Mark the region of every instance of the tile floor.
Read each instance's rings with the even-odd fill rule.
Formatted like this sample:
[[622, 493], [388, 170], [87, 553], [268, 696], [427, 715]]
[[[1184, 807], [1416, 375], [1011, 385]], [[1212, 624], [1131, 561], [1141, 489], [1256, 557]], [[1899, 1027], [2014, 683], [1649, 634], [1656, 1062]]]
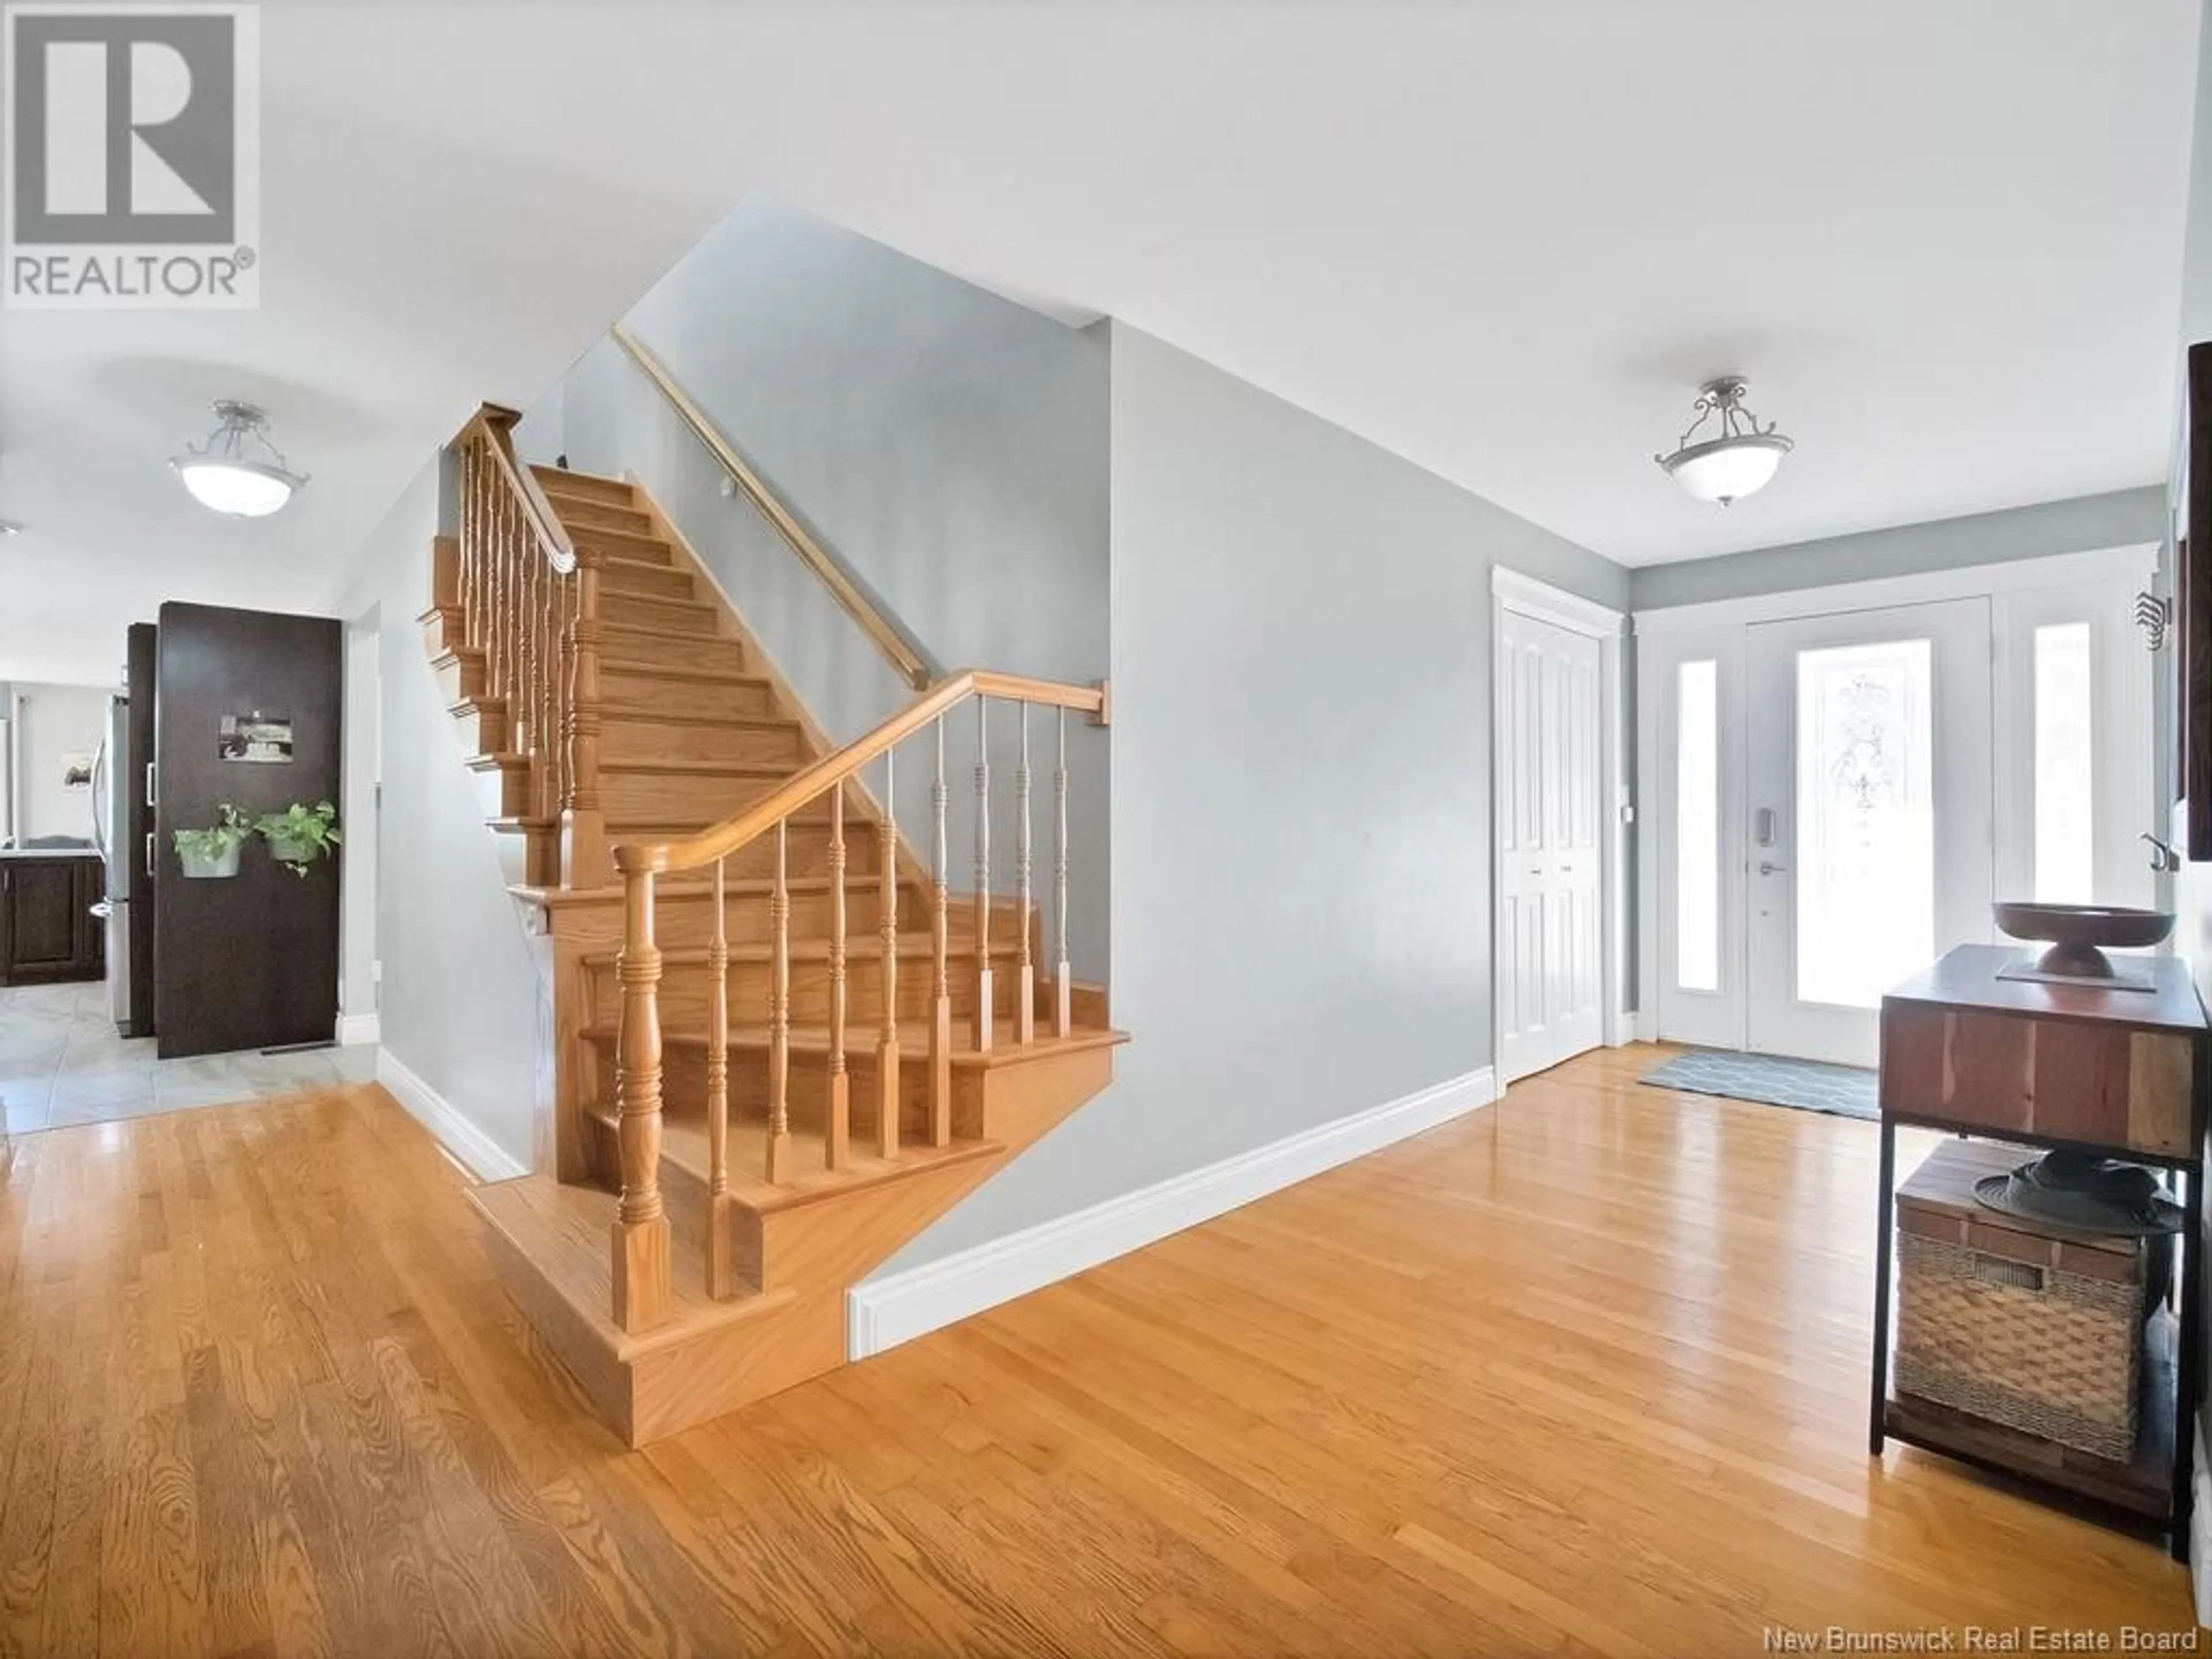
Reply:
[[121, 1039], [106, 1013], [105, 985], [92, 983], [0, 988], [0, 1129], [15, 1134], [277, 1096], [367, 1079], [373, 1073], [375, 1049], [366, 1046], [264, 1055], [253, 1052], [164, 1060], [155, 1058], [154, 1039]]

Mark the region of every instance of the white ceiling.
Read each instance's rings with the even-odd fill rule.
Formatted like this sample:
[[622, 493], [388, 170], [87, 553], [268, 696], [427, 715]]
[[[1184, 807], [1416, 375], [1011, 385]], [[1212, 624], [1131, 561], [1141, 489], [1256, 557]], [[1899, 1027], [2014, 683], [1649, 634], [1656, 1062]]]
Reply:
[[[2197, 0], [1176, 0], [1176, 3], [428, 4], [276, 0], [262, 7], [264, 173], [262, 309], [251, 313], [0, 315], [0, 513], [31, 527], [0, 547], [0, 678], [100, 680], [114, 672], [124, 626], [167, 598], [313, 607], [401, 487], [479, 399], [528, 401], [740, 195], [759, 187], [1060, 315], [1114, 314], [1176, 343], [1626, 564], [1671, 560], [2143, 483], [2164, 473], [2177, 317]], [[1769, 491], [1723, 514], [1682, 498], [1649, 459], [1672, 441], [1698, 380], [1724, 370], [1752, 375], [1754, 406], [1802, 444]], [[312, 486], [276, 520], [233, 524], [193, 508], [161, 464], [220, 395], [262, 400]]]

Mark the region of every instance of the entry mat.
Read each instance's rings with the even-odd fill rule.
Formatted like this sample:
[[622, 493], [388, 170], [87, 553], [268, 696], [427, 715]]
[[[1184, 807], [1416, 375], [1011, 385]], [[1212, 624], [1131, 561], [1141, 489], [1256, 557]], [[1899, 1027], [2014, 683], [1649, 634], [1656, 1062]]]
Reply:
[[1649, 1085], [1870, 1120], [1879, 1120], [1877, 1075], [1874, 1071], [1783, 1057], [1711, 1049], [1692, 1049], [1672, 1057], [1639, 1079]]

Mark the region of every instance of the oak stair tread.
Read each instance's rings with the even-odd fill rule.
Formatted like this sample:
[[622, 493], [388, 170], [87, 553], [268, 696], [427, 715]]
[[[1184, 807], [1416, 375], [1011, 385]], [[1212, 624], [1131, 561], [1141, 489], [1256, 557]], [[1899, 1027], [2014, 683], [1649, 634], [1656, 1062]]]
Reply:
[[[514, 898], [550, 908], [590, 904], [620, 906], [625, 900], [625, 889], [617, 883], [594, 887], [551, 887], [516, 883], [507, 890]], [[711, 876], [689, 874], [658, 877], [654, 889], [659, 899], [710, 896], [713, 889]], [[728, 877], [725, 883], [725, 898], [763, 897], [772, 893], [775, 885], [773, 877]], [[786, 885], [793, 892], [828, 892], [833, 881], [826, 873], [788, 876]], [[881, 883], [876, 873], [848, 873], [844, 882], [848, 894], [875, 894]]]
[[609, 1239], [617, 1203], [616, 1195], [597, 1186], [564, 1184], [550, 1176], [534, 1175], [473, 1188], [468, 1195], [479, 1213], [508, 1238], [617, 1361], [628, 1363], [657, 1350], [688, 1343], [711, 1329], [760, 1317], [788, 1304], [795, 1293], [788, 1288], [720, 1301], [706, 1294], [702, 1255], [695, 1249], [672, 1249], [673, 1294], [672, 1317], [645, 1333], [626, 1333], [611, 1320], [611, 1265]]
[[[951, 1060], [956, 1068], [991, 1069], [1050, 1056], [1122, 1045], [1130, 1041], [1127, 1032], [1108, 1027], [1076, 1026], [1065, 1039], [1051, 1034], [1048, 1018], [1040, 1018], [1035, 1040], [1024, 1046], [1018, 1042], [1016, 1022], [1003, 1018], [994, 1021], [994, 1047], [980, 1051], [973, 1046], [969, 1021], [956, 1017]], [[871, 1064], [880, 1024], [872, 1019], [848, 1022], [846, 1045], [848, 1066]], [[930, 1022], [907, 1018], [898, 1022], [902, 1064], [913, 1064], [927, 1058], [931, 1035]], [[827, 1026], [793, 1024], [787, 1030], [788, 1050], [795, 1055], [827, 1056], [830, 1048]], [[663, 1017], [663, 1046], [705, 1048], [709, 1043], [705, 1032]], [[728, 1048], [750, 1052], [768, 1048], [770, 1033], [765, 1025], [733, 1025], [729, 1032]], [[580, 1034], [589, 1041], [611, 1043], [618, 1040], [618, 1027], [603, 1022], [586, 1027]], [[664, 1119], [677, 1115], [672, 1108]]]
[[791, 778], [800, 769], [788, 762], [679, 758], [605, 758], [599, 763], [602, 775], [611, 772], [765, 778], [781, 781]]
[[[688, 683], [729, 684], [763, 688], [771, 685], [767, 677], [736, 671], [697, 668], [602, 654], [600, 665], [603, 674], [611, 672], [635, 678], [675, 680]], [[612, 716], [616, 718], [635, 718], [625, 712]], [[662, 718], [656, 713], [651, 718]]]
[[[848, 964], [862, 965], [880, 957], [878, 934], [855, 930], [846, 943]], [[787, 944], [791, 961], [827, 961], [831, 949], [829, 939], [792, 938]], [[930, 932], [908, 930], [898, 934], [900, 957], [927, 957], [934, 953], [934, 937]], [[664, 965], [705, 965], [709, 954], [707, 947], [672, 947], [660, 950]], [[768, 942], [731, 944], [726, 948], [732, 963], [769, 961], [773, 947]], [[988, 949], [993, 958], [1018, 957], [1019, 948], [1018, 939], [994, 939]], [[980, 953], [975, 940], [955, 938], [948, 942], [948, 955], [971, 957]], [[587, 967], [613, 963], [619, 951], [612, 948], [584, 952], [580, 959]]]
[[[729, 1194], [743, 1207], [766, 1214], [879, 1187], [927, 1171], [1000, 1153], [1005, 1146], [994, 1139], [953, 1139], [942, 1147], [907, 1140], [892, 1160], [878, 1158], [854, 1136], [846, 1166], [833, 1171], [823, 1167], [806, 1143], [812, 1137], [793, 1137], [798, 1171], [783, 1185], [770, 1184], [765, 1178], [766, 1137], [758, 1121], [742, 1121], [732, 1118], [726, 1145]], [[678, 1117], [663, 1113], [660, 1155], [706, 1186], [711, 1172], [708, 1131], [703, 1117]], [[609, 1129], [618, 1129], [618, 1112], [603, 1103], [589, 1103], [585, 1111]]]
[[634, 495], [636, 486], [629, 480], [596, 474], [572, 467], [532, 463], [529, 469], [542, 486], [556, 487], [572, 481], [588, 486], [595, 486], [603, 490]]

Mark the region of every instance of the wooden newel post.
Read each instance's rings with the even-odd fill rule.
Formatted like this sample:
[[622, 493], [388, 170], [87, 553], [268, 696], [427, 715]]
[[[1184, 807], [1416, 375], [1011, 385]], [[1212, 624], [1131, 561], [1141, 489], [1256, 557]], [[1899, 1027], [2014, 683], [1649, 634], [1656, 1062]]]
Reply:
[[616, 971], [623, 1000], [617, 1050], [618, 1138], [622, 1185], [617, 1212], [611, 1231], [612, 1318], [625, 1332], [641, 1332], [665, 1322], [672, 1309], [669, 1225], [658, 1180], [662, 1126], [662, 1042], [658, 1000], [663, 961], [654, 935], [655, 877], [666, 855], [659, 848], [625, 848], [623, 872], [625, 891], [625, 936]]
[[599, 795], [599, 749], [601, 731], [600, 634], [601, 554], [595, 550], [578, 550], [577, 600], [566, 653], [573, 678], [564, 733], [568, 751], [567, 798], [562, 816], [562, 878], [571, 887], [599, 887], [611, 880], [605, 823]]

